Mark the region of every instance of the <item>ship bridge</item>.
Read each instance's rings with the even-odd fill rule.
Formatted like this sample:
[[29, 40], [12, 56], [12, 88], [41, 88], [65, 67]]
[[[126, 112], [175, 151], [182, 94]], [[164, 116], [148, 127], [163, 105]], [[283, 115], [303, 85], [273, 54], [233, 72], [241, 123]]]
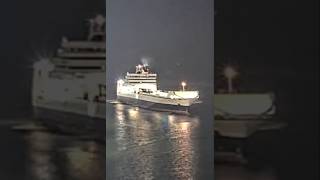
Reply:
[[157, 91], [157, 74], [152, 72], [151, 71], [148, 65], [144, 64], [145, 65], [137, 65], [136, 68], [136, 72], [132, 73], [127, 72], [127, 73], [124, 80], [119, 80], [117, 89], [121, 91], [132, 91], [133, 93], [142, 91], [147, 92], [153, 92]]
[[86, 40], [74, 41], [75, 40], [70, 41], [64, 37], [62, 39], [61, 48], [57, 50], [57, 55], [51, 60], [55, 66], [57, 71], [70, 72], [101, 72], [105, 71], [106, 46], [105, 43], [105, 18], [101, 15], [97, 15], [96, 17], [89, 20], [89, 32], [88, 36]]
[[152, 84], [157, 85], [157, 75], [156, 73], [152, 73], [148, 65], [137, 65], [136, 68], [136, 72], [134, 73], [130, 73], [128, 72], [125, 78], [126, 78], [126, 82], [130, 84]]

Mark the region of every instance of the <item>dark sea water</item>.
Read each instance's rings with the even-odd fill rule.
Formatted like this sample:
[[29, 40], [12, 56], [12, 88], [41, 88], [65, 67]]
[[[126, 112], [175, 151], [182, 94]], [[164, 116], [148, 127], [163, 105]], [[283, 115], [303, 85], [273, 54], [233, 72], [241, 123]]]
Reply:
[[112, 179], [202, 179], [213, 179], [213, 147], [212, 124], [212, 117], [210, 113], [206, 114], [208, 109], [196, 113], [191, 116], [172, 114], [164, 112], [157, 112], [120, 104], [111, 104], [107, 106], [107, 140], [106, 144], [107, 160], [107, 178]]
[[15, 129], [15, 127], [33, 122], [32, 118], [0, 118], [0, 180], [59, 180], [63, 179], [72, 180], [83, 180], [92, 179], [97, 180], [112, 179], [166, 179], [184, 179], [247, 180], [269, 180], [286, 179], [292, 172], [293, 161], [291, 157], [296, 157], [297, 140], [291, 137], [293, 133], [301, 137], [301, 132], [291, 128], [275, 132], [264, 133], [251, 139], [251, 154], [255, 160], [260, 161], [259, 168], [253, 168], [245, 164], [237, 163], [218, 163], [214, 162], [212, 106], [206, 102], [210, 99], [203, 99], [204, 103], [195, 109], [191, 116], [180, 115], [153, 111], [120, 104], [107, 104], [106, 135], [106, 143], [96, 141], [88, 136], [69, 135], [59, 132], [51, 132], [42, 127], [21, 129]]
[[[97, 180], [112, 179], [182, 179], [249, 180], [277, 180], [287, 176], [288, 165], [287, 152], [282, 150], [284, 146], [288, 146], [279, 138], [287, 134], [279, 133], [265, 134], [251, 142], [254, 146], [253, 153], [255, 159], [260, 161], [259, 168], [252, 168], [246, 164], [225, 162], [213, 162], [213, 136], [208, 135], [211, 131], [209, 119], [203, 118], [201, 111], [192, 116], [186, 116], [146, 110], [119, 104], [114, 105], [108, 104], [107, 133], [107, 144], [90, 139], [90, 136], [67, 135], [61, 133], [48, 131], [45, 127], [40, 126], [24, 128], [16, 128], [34, 122], [31, 118], [14, 119], [6, 118], [0, 120], [0, 179], [9, 180], [59, 180], [63, 179], [80, 180], [92, 179]], [[275, 151], [284, 151], [280, 153]]]
[[13, 128], [32, 120], [26, 119], [17, 120], [3, 119], [0, 122], [0, 141], [1, 145], [0, 154], [0, 179], [7, 180], [83, 180], [93, 179], [96, 180], [105, 180], [105, 145], [89, 139], [81, 139], [76, 136], [69, 136], [55, 133], [51, 133], [41, 128], [41, 131], [37, 129], [15, 130]]

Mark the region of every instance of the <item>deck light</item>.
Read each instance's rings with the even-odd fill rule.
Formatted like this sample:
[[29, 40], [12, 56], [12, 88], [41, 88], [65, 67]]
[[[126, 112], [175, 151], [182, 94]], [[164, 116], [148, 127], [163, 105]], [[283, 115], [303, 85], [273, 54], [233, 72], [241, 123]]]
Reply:
[[182, 81], [181, 83], [182, 87], [182, 90], [185, 91], [186, 82]]
[[233, 92], [233, 80], [238, 74], [238, 72], [234, 70], [236, 69], [232, 68], [234, 67], [228, 66], [224, 69], [224, 74], [228, 81], [228, 92], [231, 93]]

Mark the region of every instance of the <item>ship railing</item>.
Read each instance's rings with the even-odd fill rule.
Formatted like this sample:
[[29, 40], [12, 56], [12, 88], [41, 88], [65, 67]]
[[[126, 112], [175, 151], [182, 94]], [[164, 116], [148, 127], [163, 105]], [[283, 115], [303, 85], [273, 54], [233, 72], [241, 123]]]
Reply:
[[152, 74], [154, 73], [148, 74], [143, 74], [131, 73], [127, 72], [127, 76], [130, 77], [155, 77], [158, 75], [156, 74]]
[[106, 55], [106, 53], [102, 51], [98, 50], [100, 51], [96, 50], [98, 51], [71, 51], [73, 52], [67, 51], [61, 51], [57, 53], [57, 56], [67, 58], [100, 58], [98, 59], [102, 58], [105, 59]]
[[261, 113], [239, 114], [231, 113], [226, 110], [220, 108], [216, 106], [214, 106], [214, 111], [216, 115], [215, 119], [221, 119], [226, 120], [228, 119], [239, 120], [243, 119], [248, 120], [267, 119], [274, 119], [275, 115], [275, 105], [273, 104], [271, 104], [269, 108], [268, 107], [265, 111], [259, 112]]
[[76, 49], [106, 49], [106, 46], [104, 41], [65, 41], [67, 42], [62, 42], [62, 48], [67, 49], [71, 49], [69, 48]]

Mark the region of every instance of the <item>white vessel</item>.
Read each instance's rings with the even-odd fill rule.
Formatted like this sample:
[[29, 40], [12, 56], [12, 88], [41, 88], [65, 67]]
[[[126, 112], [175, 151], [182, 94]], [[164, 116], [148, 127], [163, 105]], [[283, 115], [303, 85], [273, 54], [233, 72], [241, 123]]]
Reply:
[[227, 65], [224, 69], [223, 73], [227, 82], [227, 88], [219, 89], [217, 93], [215, 91], [213, 103], [214, 119], [214, 129], [216, 134], [224, 137], [233, 138], [247, 138], [256, 133], [263, 130], [268, 130], [277, 129], [283, 126], [283, 123], [279, 123], [276, 119], [276, 108], [275, 97], [274, 93], [265, 93], [243, 92], [239, 93], [233, 86], [233, 81], [239, 74], [233, 66]]
[[253, 152], [251, 144], [261, 145], [265, 145], [267, 137], [272, 138], [271, 134], [276, 134], [280, 129], [284, 128], [286, 124], [282, 122], [278, 119], [274, 93], [266, 93], [238, 92], [233, 88], [232, 81], [234, 77], [238, 74], [232, 67], [228, 66], [225, 69], [225, 76], [227, 80], [228, 87], [227, 90], [223, 89], [214, 94], [213, 106], [214, 116], [214, 136], [215, 161], [218, 162], [220, 161], [225, 162], [229, 161], [234, 162], [249, 163], [251, 158], [248, 152]]
[[105, 79], [105, 60], [106, 56], [105, 33], [105, 18], [99, 15], [94, 18], [89, 20], [89, 34], [87, 40], [77, 41], [70, 41], [66, 38], [62, 39], [61, 46], [54, 57], [40, 59], [34, 63], [32, 91], [32, 103], [35, 117], [41, 119], [53, 126], [60, 126], [61, 122], [68, 123], [74, 127], [82, 126], [88, 129], [95, 130], [96, 125], [103, 130], [105, 127], [105, 114], [106, 110], [105, 105], [106, 92]]
[[271, 129], [277, 129], [279, 126], [279, 122], [275, 123], [274, 119], [276, 110], [274, 95], [269, 93], [253, 94], [255, 93], [233, 93], [229, 94], [215, 94], [214, 99], [214, 113], [215, 117], [214, 126], [214, 130], [220, 135], [225, 137], [238, 138], [246, 138], [255, 133], [262, 130]]
[[186, 82], [182, 82], [182, 90], [176, 91], [164, 91], [158, 89], [157, 74], [152, 72], [148, 65], [144, 64], [145, 65], [137, 65], [134, 73], [127, 72], [125, 79], [121, 79], [117, 81], [117, 98], [120, 102], [144, 108], [160, 111], [166, 111], [180, 113], [187, 113], [190, 106], [199, 102], [199, 91], [185, 91]]

